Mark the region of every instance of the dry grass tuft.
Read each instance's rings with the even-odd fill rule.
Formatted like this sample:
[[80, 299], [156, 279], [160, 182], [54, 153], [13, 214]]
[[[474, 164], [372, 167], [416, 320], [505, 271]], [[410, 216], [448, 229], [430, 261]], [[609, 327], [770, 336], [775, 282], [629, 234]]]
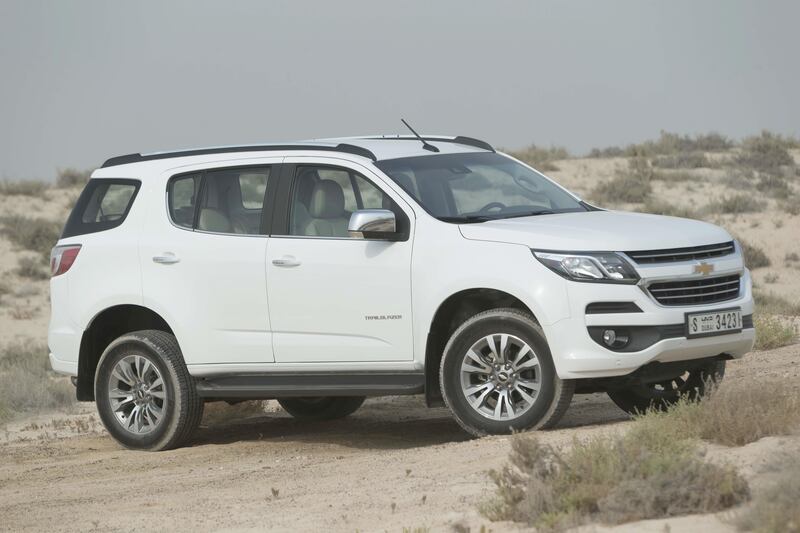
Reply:
[[776, 380], [768, 383], [745, 380], [725, 382], [698, 403], [683, 399], [666, 411], [650, 411], [636, 419], [644, 434], [652, 433], [668, 439], [683, 438], [697, 438], [727, 446], [742, 446], [768, 436], [794, 434], [800, 427], [800, 396], [790, 382]]
[[726, 151], [733, 147], [734, 143], [726, 137], [714, 132], [692, 136], [677, 134], [661, 131], [659, 139], [647, 141], [639, 144], [631, 144], [624, 148], [612, 147], [601, 149], [594, 149], [590, 152], [589, 157], [635, 157], [640, 156], [649, 157], [687, 153]]
[[760, 248], [740, 239], [739, 242], [742, 248], [746, 266], [751, 269], [761, 268], [771, 266], [771, 261], [764, 251]]
[[615, 204], [622, 203], [643, 203], [647, 201], [652, 193], [652, 187], [651, 182], [654, 178], [654, 171], [645, 158], [633, 158], [628, 160], [628, 167], [611, 180], [597, 185], [591, 194], [593, 202]]
[[47, 348], [43, 345], [16, 343], [4, 347], [0, 353], [0, 422], [6, 421], [21, 412], [37, 412], [49, 409], [60, 408], [75, 405], [75, 391], [68, 379], [58, 376], [50, 370], [49, 365]]
[[7, 239], [20, 248], [36, 252], [40, 254], [44, 261], [48, 261], [51, 250], [58, 240], [61, 232], [61, 224], [42, 218], [34, 218], [16, 215], [0, 217], [0, 231]]
[[713, 166], [711, 162], [703, 152], [679, 152], [669, 155], [659, 156], [653, 159], [652, 163], [656, 168], [673, 169], [684, 169], [707, 168]]
[[512, 156], [541, 171], [545, 172], [558, 170], [558, 168], [553, 162], [557, 160], [569, 159], [570, 155], [566, 148], [552, 146], [548, 148], [536, 146], [532, 144], [521, 150], [507, 152]]
[[79, 170], [72, 168], [67, 168], [65, 169], [59, 169], [57, 175], [56, 182], [56, 186], [60, 188], [66, 188], [84, 186], [88, 181], [93, 170]]
[[754, 296], [756, 308], [759, 314], [793, 316], [800, 316], [800, 302], [792, 302], [771, 292], [765, 292], [761, 290], [754, 290]]
[[490, 474], [497, 487], [496, 499], [483, 507], [482, 512], [490, 519], [524, 522], [545, 530], [562, 529], [593, 521], [614, 523], [703, 512], [714, 512], [729, 508], [748, 499], [749, 487], [734, 469], [704, 462], [695, 444], [685, 438], [667, 439], [652, 427], [641, 425], [624, 436], [594, 438], [585, 442], [574, 441], [569, 450], [559, 450], [541, 443], [531, 435], [514, 436], [508, 465]]
[[46, 190], [50, 188], [50, 184], [39, 180], [21, 180], [17, 181], [0, 181], [0, 195], [21, 195], [35, 197], [41, 197]]
[[50, 273], [45, 270], [41, 258], [35, 258], [28, 256], [23, 256], [19, 258], [15, 273], [21, 277], [22, 277], [34, 280], [44, 280], [50, 278]]
[[737, 517], [736, 524], [740, 530], [762, 533], [800, 533], [800, 480], [800, 460], [794, 458], [779, 465], [781, 471], [776, 482], [768, 488], [755, 494], [754, 503]]
[[653, 198], [649, 198], [644, 204], [642, 208], [643, 212], [651, 214], [670, 216], [695, 219], [699, 218], [698, 213], [688, 207], [678, 206], [662, 200], [657, 200]]
[[755, 328], [757, 332], [755, 350], [766, 350], [775, 349], [795, 343], [797, 339], [797, 330], [794, 325], [772, 315], [755, 315], [754, 320]]
[[737, 158], [738, 164], [760, 172], [777, 173], [784, 166], [794, 166], [794, 161], [788, 149], [798, 147], [798, 140], [764, 131], [760, 135], [747, 138], [742, 143], [742, 152]]
[[737, 214], [759, 212], [765, 208], [766, 203], [750, 194], [743, 194], [739, 193], [728, 196], [724, 196], [718, 200], [708, 203], [705, 209], [707, 213], [718, 214]]

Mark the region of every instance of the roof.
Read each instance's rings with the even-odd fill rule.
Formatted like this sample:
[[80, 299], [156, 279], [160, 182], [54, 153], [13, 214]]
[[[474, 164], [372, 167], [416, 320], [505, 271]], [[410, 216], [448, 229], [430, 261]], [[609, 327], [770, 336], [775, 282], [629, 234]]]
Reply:
[[[222, 154], [283, 151], [320, 151], [345, 153], [369, 159], [373, 161], [427, 155], [432, 155], [415, 136], [373, 136], [321, 139], [297, 142], [209, 147], [174, 151], [129, 154], [110, 158], [103, 164], [102, 168], [148, 161], [179, 158], [215, 154]], [[450, 153], [484, 151], [494, 151], [491, 145], [483, 141], [467, 137], [423, 136], [427, 142], [439, 149], [440, 153]]]

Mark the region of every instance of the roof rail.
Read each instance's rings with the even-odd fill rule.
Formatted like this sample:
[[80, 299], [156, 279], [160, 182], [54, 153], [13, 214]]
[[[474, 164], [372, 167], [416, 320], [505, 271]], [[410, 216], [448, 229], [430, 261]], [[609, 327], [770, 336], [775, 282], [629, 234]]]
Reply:
[[477, 139], [469, 137], [463, 136], [456, 136], [452, 141], [452, 142], [480, 148], [493, 152], [496, 152], [492, 145], [487, 142]]
[[214, 154], [242, 152], [269, 151], [298, 150], [312, 150], [342, 152], [369, 158], [373, 161], [378, 160], [373, 152], [365, 148], [345, 143], [341, 143], [334, 146], [303, 144], [275, 145], [255, 145], [197, 149], [179, 151], [148, 154], [135, 153], [113, 157], [105, 161], [101, 168], [146, 161], [190, 156]]

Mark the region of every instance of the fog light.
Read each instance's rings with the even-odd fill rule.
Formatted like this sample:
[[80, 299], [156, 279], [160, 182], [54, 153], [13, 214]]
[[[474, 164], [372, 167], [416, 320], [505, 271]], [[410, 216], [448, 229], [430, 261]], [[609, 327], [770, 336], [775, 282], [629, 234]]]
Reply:
[[617, 333], [617, 331], [612, 329], [608, 329], [603, 331], [602, 339], [604, 344], [610, 348], [619, 349], [624, 347], [628, 344], [629, 340], [629, 336], [624, 334], [626, 332]]

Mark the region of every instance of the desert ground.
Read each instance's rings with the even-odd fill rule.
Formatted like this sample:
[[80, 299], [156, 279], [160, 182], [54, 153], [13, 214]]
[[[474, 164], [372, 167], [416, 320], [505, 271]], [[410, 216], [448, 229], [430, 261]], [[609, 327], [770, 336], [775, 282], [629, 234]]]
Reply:
[[[371, 398], [355, 415], [336, 422], [303, 422], [292, 419], [273, 402], [211, 405], [191, 446], [158, 454], [124, 450], [104, 432], [92, 404], [76, 404], [63, 392], [71, 387], [66, 380], [43, 372], [39, 403], [22, 402], [11, 392], [27, 375], [2, 362], [22, 346], [36, 353], [44, 349], [49, 308], [46, 264], [47, 232], [23, 237], [13, 234], [22, 217], [62, 225], [80, 190], [79, 180], [68, 177], [35, 192], [10, 186], [0, 189], [0, 458], [0, 531], [180, 531], [184, 530], [375, 531], [482, 531], [531, 530], [528, 524], [490, 520], [478, 510], [496, 491], [488, 472], [507, 464], [511, 437], [467, 438], [445, 409], [427, 409], [420, 397]], [[722, 388], [740, 383], [787, 384], [800, 397], [800, 344], [796, 344], [800, 310], [800, 215], [798, 211], [800, 144], [782, 138], [777, 142], [790, 158], [777, 164], [745, 163], [753, 145], [664, 147], [663, 139], [641, 147], [575, 158], [553, 149], [533, 150], [516, 154], [541, 166], [547, 174], [593, 203], [608, 207], [692, 216], [720, 224], [754, 249], [750, 259], [759, 299], [758, 317], [766, 324], [758, 349], [741, 360], [729, 362]], [[769, 487], [780, 471], [780, 458], [800, 455], [800, 437], [793, 429], [740, 446], [701, 443], [707, 462], [735, 466], [755, 496]], [[538, 433], [540, 441], [563, 449], [595, 437], [625, 434], [635, 423], [604, 395], [576, 396], [566, 415], [555, 429]], [[748, 504], [724, 511], [611, 525], [588, 524], [580, 531], [737, 531], [736, 517]], [[667, 157], [702, 153], [702, 161], [665, 161]], [[626, 193], [645, 182], [646, 190], [636, 196]], [[616, 199], [614, 186], [625, 188]]]

